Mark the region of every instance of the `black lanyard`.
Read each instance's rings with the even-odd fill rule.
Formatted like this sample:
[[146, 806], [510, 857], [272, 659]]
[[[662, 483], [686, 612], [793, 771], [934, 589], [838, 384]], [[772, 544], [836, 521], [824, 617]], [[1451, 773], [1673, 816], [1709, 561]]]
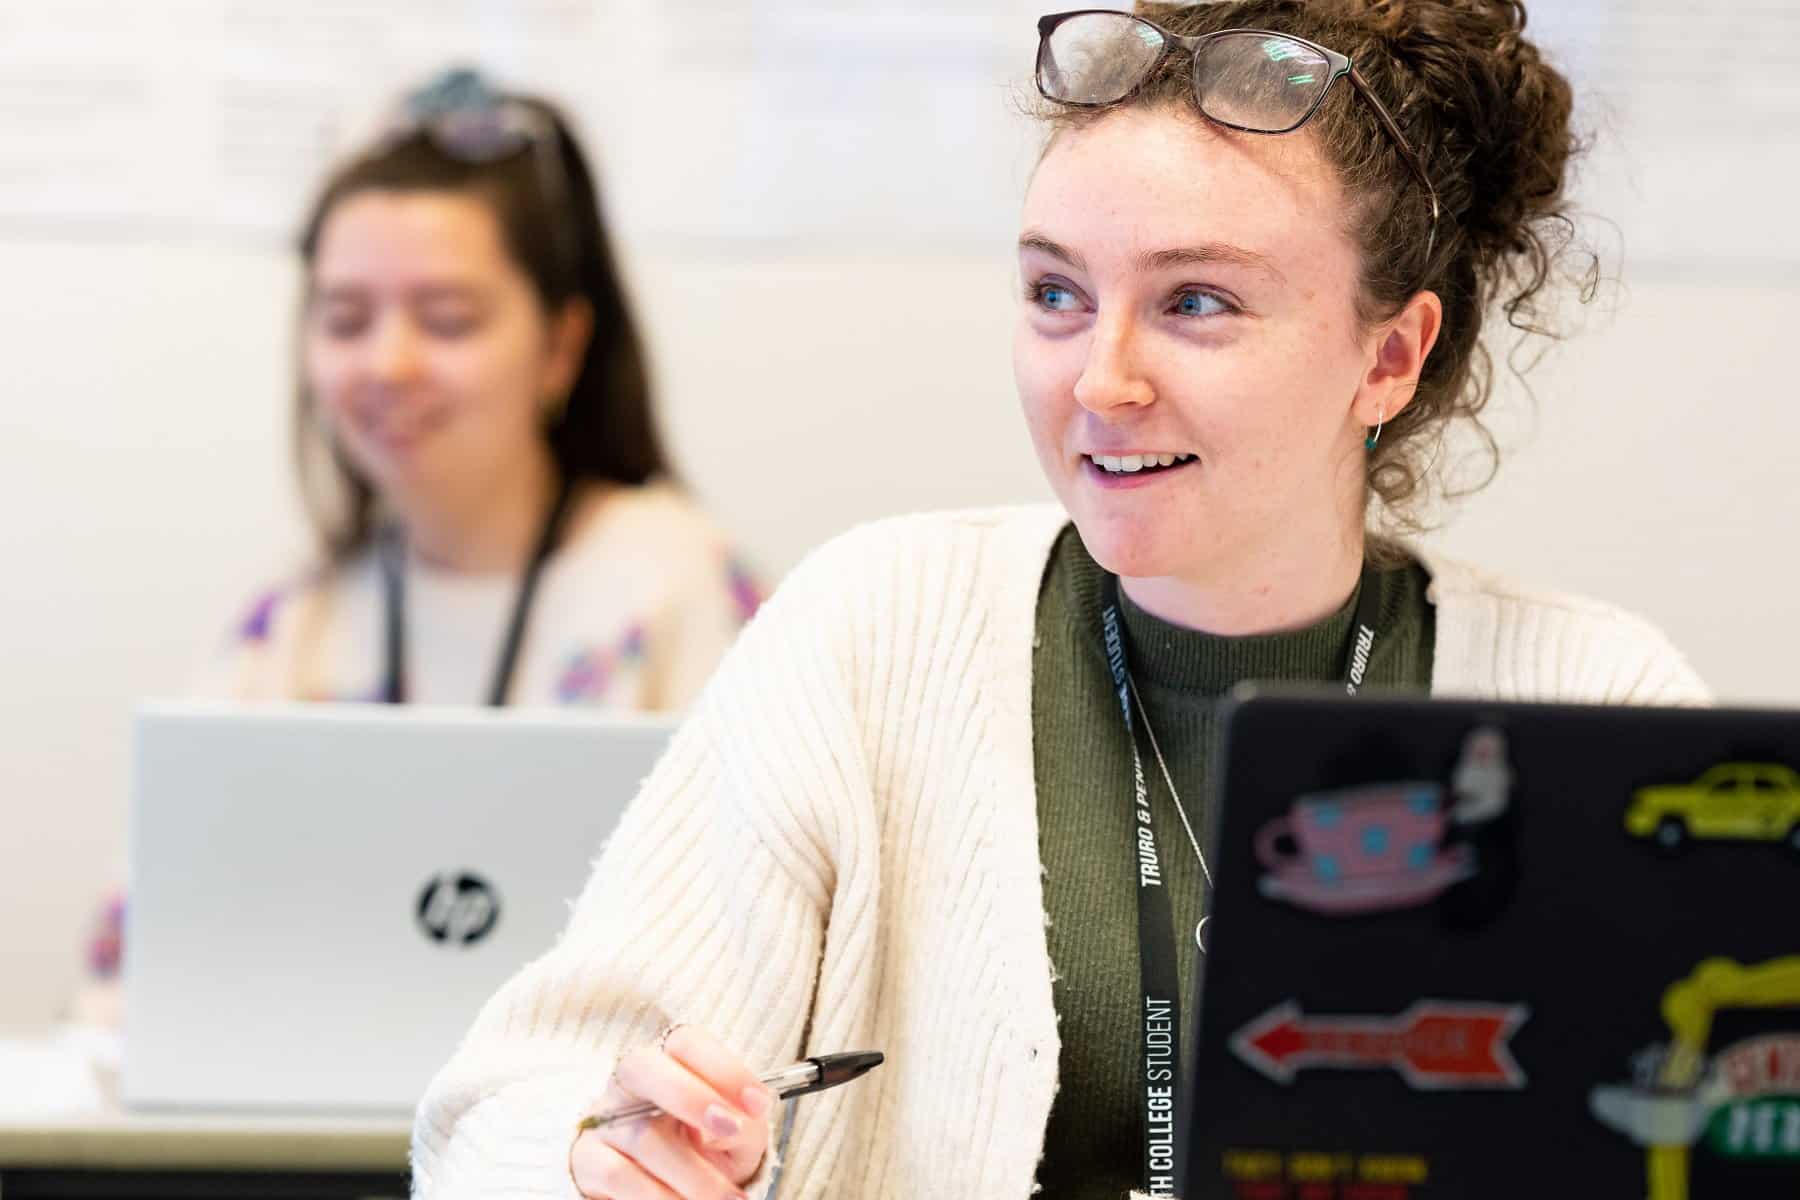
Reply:
[[[1133, 758], [1133, 809], [1136, 819], [1135, 871], [1137, 888], [1142, 1004], [1140, 1011], [1140, 1092], [1144, 1146], [1142, 1190], [1151, 1197], [1174, 1197], [1177, 1143], [1175, 1127], [1181, 1059], [1179, 975], [1172, 911], [1153, 823], [1147, 781], [1132, 714], [1131, 684], [1126, 642], [1118, 611], [1118, 579], [1108, 574], [1103, 585], [1102, 608], [1103, 641]], [[1344, 689], [1353, 697], [1361, 688], [1376, 641], [1380, 591], [1377, 572], [1365, 563], [1353, 623], [1353, 637], [1344, 672]]]
[[[565, 477], [541, 528], [539, 536], [519, 584], [490, 687], [487, 704], [495, 708], [506, 705], [530, 612], [542, 572], [558, 541], [572, 501], [574, 481]], [[383, 577], [385, 674], [380, 698], [383, 703], [398, 704], [407, 703], [405, 656], [405, 544], [397, 529], [384, 536], [379, 548]]]

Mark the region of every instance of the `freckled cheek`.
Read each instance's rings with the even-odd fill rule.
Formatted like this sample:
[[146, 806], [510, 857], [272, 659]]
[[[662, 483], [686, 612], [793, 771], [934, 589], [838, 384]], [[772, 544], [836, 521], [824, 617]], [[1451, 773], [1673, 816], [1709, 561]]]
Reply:
[[1310, 441], [1303, 416], [1293, 409], [1289, 394], [1270, 391], [1249, 398], [1235, 410], [1235, 419], [1229, 423], [1228, 433], [1236, 468], [1246, 480], [1264, 478], [1281, 469], [1283, 463], [1292, 463], [1296, 453]]
[[1015, 385], [1021, 401], [1029, 411], [1038, 388], [1037, 379], [1041, 364], [1037, 351], [1037, 339], [1025, 319], [1021, 317], [1015, 325], [1012, 347], [1012, 361]]
[[1075, 383], [1079, 377], [1079, 365], [1063, 346], [1048, 344], [1023, 331], [1015, 340], [1014, 361], [1015, 384], [1025, 418], [1036, 440], [1060, 443], [1062, 433], [1077, 407], [1073, 396]]
[[1234, 365], [1228, 376], [1217, 380], [1217, 410], [1228, 415], [1228, 422], [1238, 441], [1264, 458], [1271, 457], [1269, 447], [1306, 439], [1308, 430], [1333, 404], [1333, 380], [1342, 377], [1321, 349], [1321, 340], [1332, 335], [1320, 328], [1298, 338], [1273, 341]]
[[1245, 387], [1241, 374], [1233, 365], [1217, 357], [1196, 356], [1175, 347], [1149, 358], [1145, 379], [1155, 398], [1155, 408], [1160, 414], [1158, 429], [1194, 445], [1184, 447], [1210, 457], [1230, 445], [1247, 410], [1254, 407], [1243, 394]]

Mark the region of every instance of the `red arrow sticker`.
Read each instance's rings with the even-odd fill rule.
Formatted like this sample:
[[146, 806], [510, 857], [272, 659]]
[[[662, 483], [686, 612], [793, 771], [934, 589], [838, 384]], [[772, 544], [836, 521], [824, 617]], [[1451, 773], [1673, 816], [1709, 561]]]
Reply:
[[1469, 1088], [1522, 1089], [1527, 1079], [1509, 1051], [1508, 1041], [1529, 1016], [1528, 1007], [1425, 1000], [1393, 1018], [1305, 1017], [1295, 1002], [1284, 1003], [1235, 1034], [1230, 1047], [1246, 1064], [1277, 1083], [1289, 1084], [1302, 1069], [1394, 1069], [1415, 1089], [1435, 1090]]

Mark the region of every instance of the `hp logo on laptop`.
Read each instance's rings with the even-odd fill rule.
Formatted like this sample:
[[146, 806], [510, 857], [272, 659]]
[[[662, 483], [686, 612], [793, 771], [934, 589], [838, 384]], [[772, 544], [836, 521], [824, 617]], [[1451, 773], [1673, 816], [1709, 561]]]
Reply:
[[435, 942], [456, 945], [474, 945], [493, 931], [500, 914], [500, 901], [496, 890], [479, 876], [467, 871], [445, 871], [431, 878], [421, 890], [416, 910], [418, 923], [425, 934]]

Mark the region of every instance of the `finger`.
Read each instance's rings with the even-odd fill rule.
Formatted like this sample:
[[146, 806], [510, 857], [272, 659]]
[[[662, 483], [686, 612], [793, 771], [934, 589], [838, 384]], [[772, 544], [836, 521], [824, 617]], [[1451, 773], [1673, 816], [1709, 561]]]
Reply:
[[735, 1104], [722, 1097], [710, 1084], [661, 1050], [649, 1049], [633, 1053], [620, 1060], [614, 1075], [617, 1084], [632, 1095], [656, 1105], [666, 1113], [718, 1143], [733, 1143], [742, 1140], [751, 1123], [747, 1115]]
[[751, 1117], [760, 1120], [766, 1116], [774, 1101], [774, 1096], [759, 1080], [742, 1058], [705, 1030], [696, 1026], [682, 1025], [672, 1030], [664, 1040], [664, 1051], [714, 1088], [716, 1092]]
[[588, 1200], [682, 1200], [657, 1179], [628, 1157], [606, 1143], [592, 1130], [578, 1136], [571, 1151], [570, 1172], [579, 1193]]
[[686, 1200], [745, 1200], [744, 1194], [710, 1161], [699, 1152], [681, 1125], [665, 1118], [621, 1122], [602, 1131], [606, 1142]]

